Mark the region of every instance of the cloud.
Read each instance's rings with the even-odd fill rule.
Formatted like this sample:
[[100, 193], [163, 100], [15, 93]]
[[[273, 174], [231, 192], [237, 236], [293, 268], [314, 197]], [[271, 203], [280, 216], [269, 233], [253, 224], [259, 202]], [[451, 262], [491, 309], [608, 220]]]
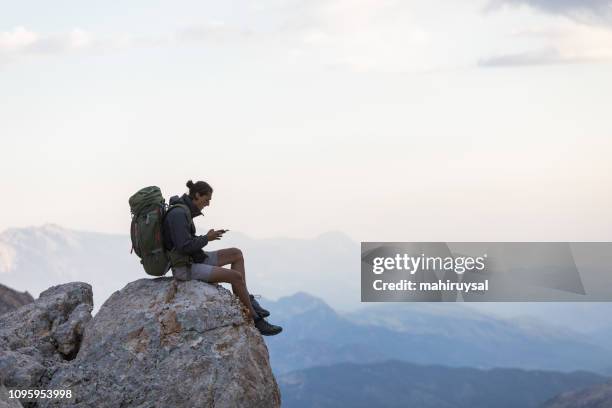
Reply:
[[607, 10], [611, 7], [612, 3], [610, 0], [502, 0], [507, 3], [525, 4], [546, 10], [552, 12], [561, 13], [578, 10], [587, 10], [595, 12], [603, 11]]
[[599, 23], [612, 24], [612, 0], [492, 0], [488, 8], [494, 9], [504, 5], [516, 5], [514, 6], [525, 5], [549, 13], [563, 15], [584, 23]]
[[519, 52], [511, 52], [480, 59], [478, 64], [483, 67], [518, 66], [583, 63], [604, 62], [612, 61], [612, 30], [602, 26], [591, 26], [565, 19], [558, 19], [546, 26], [515, 31], [511, 35], [515, 41], [526, 40], [530, 43], [541, 44], [530, 50]]
[[[240, 2], [219, 13], [221, 20], [211, 20], [165, 32], [151, 32], [140, 36], [112, 33], [105, 36], [77, 28], [61, 33], [42, 33], [19, 27], [0, 33], [0, 63], [43, 56], [103, 53], [135, 48], [182, 47], [206, 47], [221, 45], [234, 53], [244, 46], [257, 47], [265, 58], [297, 65], [314, 65], [349, 71], [387, 73], [428, 72], [478, 66], [509, 66], [607, 61], [612, 57], [612, 27], [602, 24], [586, 24], [565, 14], [587, 9], [592, 14], [607, 8], [612, 0], [570, 1], [566, 0], [469, 0], [458, 2], [443, 0], [264, 0], [256, 3]], [[482, 14], [482, 4], [490, 1], [504, 8], [496, 14]]]
[[[178, 27], [169, 32], [151, 32], [137, 38], [129, 34], [121, 36], [111, 34], [104, 37], [78, 28], [64, 33], [44, 34], [21, 27], [0, 34], [0, 62], [36, 57], [104, 52], [127, 48], [162, 47], [204, 47], [222, 45], [233, 52], [242, 46], [257, 47], [266, 58], [296, 66], [318, 66], [334, 70], [386, 73], [429, 72], [442, 69], [473, 66], [488, 37], [473, 33], [483, 28], [484, 17], [479, 12], [482, 0], [450, 3], [445, 0], [263, 0], [255, 4], [246, 2], [239, 7], [235, 5], [228, 8], [233, 14], [220, 12], [225, 18], [211, 20], [188, 26]], [[441, 15], [439, 7], [444, 7], [445, 12]]]
[[558, 50], [551, 48], [545, 48], [532, 51], [529, 51], [520, 53], [508, 54], [481, 59], [479, 62], [479, 66], [488, 67], [509, 67], [524, 66], [543, 65], [558, 64], [574, 62], [585, 62], [583, 58], [582, 60], [577, 59], [567, 58], [561, 55]]
[[0, 52], [14, 52], [25, 49], [35, 43], [39, 40], [39, 36], [35, 33], [27, 30], [23, 27], [17, 27], [11, 32], [0, 32]]
[[211, 44], [232, 41], [241, 41], [255, 35], [248, 30], [230, 26], [220, 22], [209, 22], [185, 27], [168, 34], [161, 34], [145, 36], [136, 36], [128, 34], [115, 34], [104, 37], [79, 28], [75, 28], [67, 32], [46, 34], [29, 30], [21, 25], [9, 31], [0, 32], [0, 64], [16, 61], [23, 58], [93, 53], [97, 54], [112, 51], [134, 48], [145, 48], [169, 46], [176, 46], [205, 43]]
[[247, 40], [258, 35], [254, 31], [244, 28], [228, 25], [227, 23], [219, 21], [210, 22], [189, 26], [179, 29], [174, 36], [175, 43], [191, 43], [206, 42], [223, 43], [229, 41], [234, 41]]
[[305, 64], [316, 63], [332, 69], [340, 69], [358, 72], [373, 72], [396, 73], [429, 71], [447, 63], [449, 52], [454, 47], [440, 40], [439, 36], [431, 36], [438, 27], [427, 27], [428, 22], [434, 21], [433, 13], [438, 0], [431, 3], [414, 0], [330, 0], [301, 2], [293, 9], [285, 9], [280, 16], [284, 45], [289, 49], [289, 59], [296, 64]]
[[11, 31], [5, 32], [0, 32], [0, 53], [7, 54], [36, 54], [40, 53], [55, 54], [81, 50], [90, 48], [95, 45], [95, 42], [90, 34], [83, 30], [76, 28], [67, 33], [63, 34], [44, 35], [28, 30], [21, 26], [15, 28]]
[[29, 30], [22, 26], [19, 26], [10, 31], [0, 32], [0, 64], [14, 62], [22, 58], [48, 56], [65, 55], [89, 52], [98, 52], [113, 48], [121, 47], [122, 42], [119, 37], [111, 40], [103, 39], [98, 38], [89, 32], [76, 28], [64, 33], [44, 34]]
[[[612, 0], [571, 1], [567, 0], [499, 0], [498, 5], [505, 6], [503, 12], [492, 14], [482, 14], [482, 1], [451, 2], [434, 0], [327, 0], [302, 3], [297, 16], [286, 10], [285, 18], [291, 28], [284, 34], [291, 47], [291, 55], [297, 63], [315, 61], [321, 64], [361, 72], [428, 72], [468, 67], [528, 66], [611, 61], [612, 57], [612, 28], [604, 24], [587, 24], [566, 14], [600, 14], [609, 6]], [[526, 4], [530, 7], [508, 7], [512, 5]]]

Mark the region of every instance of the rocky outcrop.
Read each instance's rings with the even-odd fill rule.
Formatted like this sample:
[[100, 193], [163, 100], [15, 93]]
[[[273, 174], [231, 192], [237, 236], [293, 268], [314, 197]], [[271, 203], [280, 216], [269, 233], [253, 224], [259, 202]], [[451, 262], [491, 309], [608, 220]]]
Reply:
[[280, 393], [269, 364], [268, 350], [261, 336], [252, 323], [245, 320], [241, 305], [237, 298], [224, 288], [198, 281], [178, 282], [168, 278], [142, 279], [131, 283], [108, 299], [88, 326], [78, 354], [74, 360], [59, 367], [48, 384], [48, 388], [70, 388], [76, 395], [75, 400], [69, 403], [49, 400], [38, 405], [45, 407], [164, 407], [254, 407], [271, 408], [280, 406]]
[[[75, 356], [79, 349], [86, 324], [90, 321], [93, 304], [92, 287], [85, 283], [71, 283], [53, 287], [43, 292], [37, 300], [13, 311], [0, 316], [0, 386], [23, 388], [44, 388], [57, 368]], [[4, 397], [0, 397], [1, 403], [10, 403]], [[24, 406], [35, 406], [32, 402]]]
[[4, 386], [0, 383], [0, 408], [21, 408], [23, 407], [19, 401], [19, 400], [14, 399], [10, 399], [9, 396], [8, 392]]
[[607, 383], [590, 387], [581, 390], [564, 393], [552, 399], [545, 404], [544, 404], [543, 408], [608, 408], [612, 407], [612, 382]]
[[22, 403], [24, 407], [177, 407], [280, 407], [280, 393], [270, 367], [267, 347], [252, 322], [245, 319], [241, 304], [234, 295], [222, 287], [197, 281], [179, 282], [166, 278], [137, 280], [112, 295], [92, 320], [92, 288], [86, 283], [71, 283], [50, 288], [41, 294], [39, 299], [16, 310], [0, 316], [0, 408], [23, 406], [17, 401], [8, 399], [6, 387], [22, 388], [70, 389], [76, 397], [71, 400], [42, 400]]
[[4, 285], [0, 284], [0, 315], [9, 312], [34, 301], [33, 297], [27, 292], [18, 292]]

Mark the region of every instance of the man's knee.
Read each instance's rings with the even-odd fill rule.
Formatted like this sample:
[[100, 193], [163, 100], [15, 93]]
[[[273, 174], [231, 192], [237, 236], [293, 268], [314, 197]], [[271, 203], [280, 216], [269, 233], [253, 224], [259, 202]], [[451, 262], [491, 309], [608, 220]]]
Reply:
[[236, 260], [243, 260], [243, 256], [242, 251], [238, 248], [237, 248], [233, 247], [235, 248], [231, 248], [232, 253], [232, 257]]
[[228, 279], [231, 284], [240, 284], [244, 283], [244, 280], [242, 275], [239, 271], [233, 270], [229, 270], [228, 273]]

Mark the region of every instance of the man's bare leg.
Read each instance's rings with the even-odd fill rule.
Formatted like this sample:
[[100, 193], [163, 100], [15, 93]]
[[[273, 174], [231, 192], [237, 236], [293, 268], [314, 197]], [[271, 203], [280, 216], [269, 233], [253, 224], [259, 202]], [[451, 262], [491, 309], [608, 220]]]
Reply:
[[251, 318], [255, 319], [255, 326], [261, 334], [267, 336], [276, 335], [282, 332], [282, 327], [270, 324], [261, 316], [256, 312], [250, 299], [245, 280], [244, 259], [240, 250], [236, 248], [218, 250], [218, 254], [217, 265], [224, 265], [230, 263], [233, 269], [225, 269], [218, 266], [213, 268], [210, 280], [212, 282], [228, 282], [232, 284], [232, 290], [240, 299], [244, 305], [246, 305], [250, 312]]
[[240, 272], [232, 269], [227, 269], [219, 267], [213, 267], [210, 277], [210, 283], [216, 283], [223, 282], [231, 284], [233, 292], [247, 308], [251, 319], [255, 319], [257, 315], [251, 304], [248, 291], [242, 275]]
[[246, 286], [246, 282], [245, 265], [244, 258], [241, 250], [237, 248], [228, 248], [226, 249], [221, 249], [217, 251], [217, 266], [221, 267], [226, 265], [231, 264], [231, 269], [240, 272]]
[[[244, 257], [241, 250], [237, 248], [229, 248], [225, 249], [217, 250], [217, 266], [223, 266], [231, 263], [231, 269], [241, 273], [246, 286], [246, 278]], [[266, 317], [270, 315], [270, 312], [261, 307], [261, 306], [251, 295], [251, 303], [260, 317]]]

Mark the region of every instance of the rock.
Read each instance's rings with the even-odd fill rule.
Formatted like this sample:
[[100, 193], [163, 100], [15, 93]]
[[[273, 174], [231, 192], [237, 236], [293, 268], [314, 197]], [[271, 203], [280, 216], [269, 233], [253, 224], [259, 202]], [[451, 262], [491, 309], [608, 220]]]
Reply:
[[[53, 287], [43, 292], [37, 300], [13, 311], [0, 316], [0, 389], [0, 407], [21, 407], [19, 401], [9, 400], [4, 386], [20, 388], [44, 388], [55, 370], [67, 359], [74, 357], [80, 345], [80, 341], [86, 324], [91, 318], [93, 304], [91, 287], [84, 283], [71, 283]], [[35, 406], [35, 403], [25, 403], [26, 406]]]
[[25, 354], [20, 352], [0, 350], [0, 382], [12, 387], [32, 388], [39, 387], [47, 372], [47, 365], [44, 358], [36, 350], [30, 349], [28, 351], [34, 355]]
[[57, 345], [57, 350], [65, 357], [69, 360], [73, 358], [79, 350], [79, 348], [85, 326], [91, 320], [91, 305], [80, 303], [70, 314], [68, 320], [58, 326], [55, 330], [52, 336]]
[[34, 301], [33, 297], [27, 292], [20, 293], [4, 285], [0, 284], [0, 315], [9, 312]]
[[32, 388], [44, 388], [54, 371], [68, 359], [73, 358], [79, 348], [85, 325], [91, 318], [91, 312], [93, 305], [91, 285], [76, 282], [53, 287], [43, 292], [37, 300], [13, 311], [0, 316], [0, 384], [9, 387]]
[[251, 322], [245, 320], [241, 305], [237, 298], [224, 288], [197, 281], [179, 282], [166, 278], [134, 281], [110, 297], [92, 321], [92, 288], [86, 283], [72, 283], [53, 287], [43, 292], [37, 300], [0, 317], [0, 408], [22, 407], [19, 401], [9, 400], [5, 386], [19, 388], [71, 389], [77, 396], [72, 400], [43, 400], [22, 404], [27, 407], [120, 407], [280, 407], [280, 393], [270, 367], [267, 346]]
[[23, 408], [19, 401], [20, 400], [13, 399], [9, 399], [9, 395], [8, 392], [5, 387], [1, 384], [0, 385], [0, 408]]
[[48, 400], [38, 405], [44, 407], [161, 407], [260, 407], [271, 408], [280, 406], [280, 393], [269, 363], [268, 351], [262, 337], [250, 321], [246, 321], [239, 300], [225, 288], [198, 281], [178, 282], [170, 278], [136, 280], [112, 295], [104, 304], [86, 329], [80, 349], [75, 359], [59, 367], [49, 383], [48, 388], [70, 388], [77, 396], [72, 403]]

